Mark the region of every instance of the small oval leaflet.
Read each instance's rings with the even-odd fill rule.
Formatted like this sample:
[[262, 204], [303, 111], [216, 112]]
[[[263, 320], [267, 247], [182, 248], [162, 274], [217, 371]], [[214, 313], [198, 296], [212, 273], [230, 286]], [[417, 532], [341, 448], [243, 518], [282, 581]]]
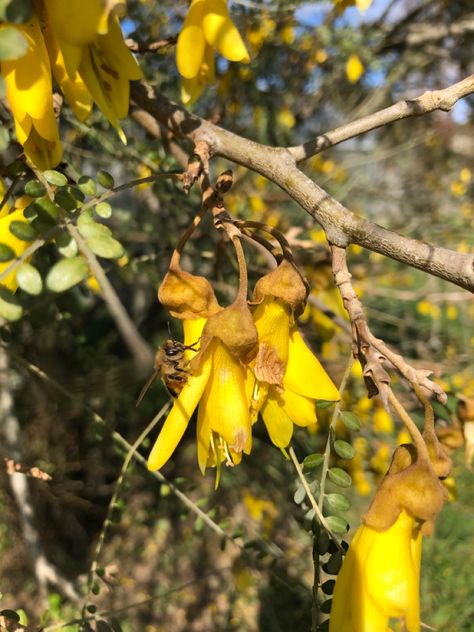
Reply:
[[94, 254], [102, 258], [119, 259], [124, 253], [124, 249], [121, 243], [109, 236], [101, 236], [87, 239], [87, 244]]
[[340, 417], [345, 426], [350, 430], [359, 431], [361, 427], [361, 423], [357, 415], [350, 411], [341, 411]]
[[97, 186], [95, 181], [93, 178], [84, 175], [79, 178], [78, 183], [78, 187], [81, 192], [85, 195], [90, 196], [94, 196], [97, 191]]
[[321, 612], [325, 614], [329, 614], [331, 610], [332, 604], [332, 599], [328, 599], [321, 604], [320, 608]]
[[342, 469], [337, 467], [333, 467], [328, 470], [328, 475], [330, 480], [335, 484], [340, 487], [346, 488], [351, 486], [352, 480], [350, 475]]
[[346, 520], [339, 516], [327, 516], [326, 519], [328, 525], [331, 530], [332, 531], [337, 534], [345, 534], [347, 531], [349, 526]]
[[105, 219], [110, 218], [112, 214], [112, 208], [110, 204], [104, 201], [96, 205], [95, 210], [96, 214]]
[[336, 552], [332, 554], [327, 562], [323, 566], [323, 570], [327, 573], [332, 575], [336, 575], [339, 571], [342, 565], [343, 558], [340, 551], [336, 551]]
[[16, 256], [14, 251], [9, 245], [4, 243], [0, 243], [0, 263], [4, 263], [10, 261], [16, 257], [14, 256]]
[[14, 27], [5, 26], [1, 29], [0, 36], [0, 61], [12, 60], [20, 58], [26, 53], [28, 46], [26, 38]]
[[303, 467], [308, 470], [314, 469], [323, 463], [324, 459], [324, 455], [320, 453], [314, 453], [307, 456], [303, 461]]
[[336, 403], [335, 401], [327, 400], [316, 400], [316, 408], [320, 409], [322, 410], [330, 407]]
[[23, 313], [23, 309], [16, 296], [11, 293], [7, 288], [0, 286], [0, 316], [4, 318], [9, 321], [14, 321], [18, 320], [22, 317]]
[[325, 501], [329, 509], [336, 512], [344, 512], [350, 509], [351, 504], [349, 500], [344, 495], [336, 493], [326, 494]]
[[108, 172], [104, 170], [100, 170], [97, 174], [97, 180], [102, 187], [106, 189], [112, 189], [114, 186], [114, 179], [112, 175]]
[[46, 279], [46, 285], [52, 292], [62, 292], [67, 290], [79, 283], [87, 276], [89, 271], [87, 263], [81, 256], [62, 259], [53, 266], [49, 272]]
[[322, 584], [321, 588], [323, 593], [328, 595], [332, 595], [334, 590], [335, 584], [335, 580], [327, 580]]
[[23, 263], [18, 269], [16, 275], [19, 287], [24, 291], [32, 295], [39, 295], [43, 288], [43, 282], [40, 274], [34, 266], [28, 263]]
[[23, 241], [32, 241], [36, 238], [38, 233], [33, 226], [27, 222], [18, 220], [15, 220], [10, 223], [9, 228], [10, 231], [14, 236]]
[[352, 445], [347, 442], [343, 440], [336, 440], [334, 443], [334, 449], [338, 456], [344, 459], [352, 459], [355, 454], [355, 450]]
[[44, 176], [48, 183], [55, 186], [60, 187], [67, 185], [67, 179], [65, 175], [55, 170], [44, 170]]
[[301, 484], [297, 489], [294, 495], [294, 502], [297, 504], [301, 504], [305, 498], [306, 494], [304, 487]]
[[44, 195], [46, 191], [45, 187], [40, 181], [34, 180], [29, 180], [25, 185], [25, 194], [31, 197], [40, 197]]

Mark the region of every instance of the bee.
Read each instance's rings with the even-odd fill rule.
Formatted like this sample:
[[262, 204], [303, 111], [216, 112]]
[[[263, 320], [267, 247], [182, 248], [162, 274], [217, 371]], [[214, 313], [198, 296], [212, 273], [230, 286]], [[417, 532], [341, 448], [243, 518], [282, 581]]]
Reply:
[[167, 339], [159, 348], [155, 356], [155, 367], [152, 374], [143, 387], [137, 400], [136, 407], [140, 404], [146, 393], [155, 380], [160, 376], [171, 397], [177, 397], [180, 393], [187, 382], [190, 373], [187, 369], [188, 362], [185, 358], [185, 351], [190, 349], [196, 351], [195, 346], [197, 342], [187, 346], [180, 342], [172, 339]]

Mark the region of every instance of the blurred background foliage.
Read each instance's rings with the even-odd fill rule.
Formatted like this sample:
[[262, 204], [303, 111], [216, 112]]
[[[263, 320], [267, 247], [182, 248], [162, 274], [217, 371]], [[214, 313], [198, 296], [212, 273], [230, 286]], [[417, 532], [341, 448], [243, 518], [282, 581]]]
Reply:
[[[237, 469], [223, 471], [217, 492], [212, 471], [203, 478], [197, 469], [193, 423], [163, 474], [242, 547], [226, 542], [184, 506], [167, 484], [158, 481], [132, 461], [104, 524], [126, 452], [114, 432], [132, 443], [169, 398], [161, 382], [152, 387], [138, 410], [134, 404], [148, 373], [137, 370], [92, 275], [65, 293], [16, 294], [24, 317], [1, 326], [2, 387], [14, 400], [3, 412], [17, 419], [21, 434], [4, 438], [1, 456], [19, 458], [24, 467], [36, 466], [52, 477], [49, 481], [28, 477], [29, 503], [40, 548], [62, 578], [42, 589], [38, 582], [37, 552], [22, 529], [21, 510], [11, 490], [11, 477], [2, 471], [0, 490], [0, 608], [18, 611], [22, 623], [51, 630], [80, 616], [82, 602], [66, 597], [66, 584], [83, 590], [94, 559], [97, 566], [86, 601], [93, 629], [152, 630], [308, 630], [311, 618], [312, 550], [311, 522], [291, 463], [271, 444], [259, 422], [252, 452]], [[364, 14], [349, 1], [321, 2], [237, 0], [230, 3], [231, 13], [252, 54], [248, 67], [218, 59], [216, 80], [193, 107], [195, 112], [239, 134], [269, 144], [292, 145], [405, 98], [452, 83], [473, 72], [474, 19], [470, 0], [375, 0]], [[328, 192], [357, 213], [404, 234], [464, 252], [474, 252], [474, 101], [470, 96], [451, 111], [402, 121], [332, 148], [307, 161], [305, 171]], [[350, 247], [351, 270], [374, 332], [417, 366], [431, 369], [449, 394], [448, 407], [435, 410], [440, 428], [452, 424], [458, 394], [474, 398], [474, 300], [466, 292], [358, 247]], [[112, 214], [94, 218], [107, 225], [123, 247], [124, 255], [99, 260], [144, 340], [154, 349], [170, 336], [181, 339], [181, 331], [157, 303], [156, 290], [166, 271], [173, 248], [201, 202], [197, 190], [186, 197], [174, 180], [163, 180], [127, 189], [109, 199]], [[230, 213], [274, 225], [286, 234], [313, 290], [300, 327], [338, 385], [350, 354], [350, 339], [341, 302], [333, 285], [324, 233], [275, 186], [248, 170], [216, 159], [211, 164], [213, 175], [232, 167], [235, 183], [226, 200]], [[422, 620], [442, 631], [474, 631], [474, 571], [469, 560], [474, 542], [473, 500], [474, 480], [458, 448], [450, 487], [452, 499], [440, 516], [434, 536], [425, 542], [422, 585]], [[151, 139], [134, 119], [134, 106], [124, 125], [127, 147], [96, 110], [88, 126], [77, 122], [64, 104], [61, 127], [65, 150], [63, 170], [72, 181], [105, 170], [120, 184], [159, 172], [182, 170], [172, 138]], [[358, 433], [338, 423], [335, 436], [353, 444], [353, 459], [330, 458], [351, 474], [349, 524], [356, 526], [389, 462], [395, 444], [408, 440], [399, 422], [388, 415], [379, 401], [367, 399], [359, 367], [354, 365], [342, 407], [356, 414], [362, 426]], [[184, 266], [211, 279], [223, 304], [235, 295], [237, 263], [207, 219], [186, 247]], [[138, 43], [159, 40], [178, 34], [188, 3], [129, 0], [123, 31]], [[139, 56], [147, 80], [172, 99], [179, 100], [179, 80], [172, 46]], [[309, 454], [324, 451], [332, 409], [320, 410], [318, 427], [295, 432], [294, 445], [300, 462]], [[43, 278], [60, 258], [58, 239], [49, 241], [36, 252], [32, 262]], [[5, 190], [12, 182], [19, 146], [4, 136], [0, 165]], [[247, 249], [253, 281], [267, 268], [258, 252]], [[21, 177], [8, 204], [20, 207], [31, 173]], [[404, 384], [396, 386], [414, 417], [421, 414]], [[3, 127], [13, 137], [13, 123], [4, 104], [0, 108]], [[158, 432], [156, 428], [138, 449], [145, 456]], [[107, 529], [99, 560], [94, 550], [106, 523]], [[321, 472], [317, 467], [307, 474], [315, 489]]]

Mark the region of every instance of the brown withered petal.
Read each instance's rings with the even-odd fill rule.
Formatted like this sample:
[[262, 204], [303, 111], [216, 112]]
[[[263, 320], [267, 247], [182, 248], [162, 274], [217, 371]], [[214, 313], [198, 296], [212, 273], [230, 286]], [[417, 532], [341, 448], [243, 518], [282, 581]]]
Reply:
[[279, 357], [274, 347], [262, 342], [259, 346], [258, 353], [254, 369], [255, 375], [258, 380], [270, 384], [281, 385], [286, 370], [286, 366]]
[[258, 337], [256, 328], [246, 300], [238, 298], [235, 302], [228, 307], [210, 316], [207, 321], [202, 334], [200, 344], [200, 350], [191, 363], [191, 369], [199, 367], [203, 354], [214, 337], [223, 343], [233, 356], [246, 364], [254, 357], [257, 351]]
[[188, 273], [177, 266], [169, 269], [158, 291], [158, 299], [169, 311], [172, 316], [181, 319], [190, 319], [198, 317], [202, 317], [207, 318], [221, 309], [216, 298], [212, 287], [206, 278]]
[[283, 261], [273, 270], [258, 280], [255, 286], [253, 297], [253, 302], [258, 304], [262, 302], [266, 295], [285, 301], [291, 308], [297, 318], [304, 311], [308, 290], [307, 284], [294, 264], [284, 258]]

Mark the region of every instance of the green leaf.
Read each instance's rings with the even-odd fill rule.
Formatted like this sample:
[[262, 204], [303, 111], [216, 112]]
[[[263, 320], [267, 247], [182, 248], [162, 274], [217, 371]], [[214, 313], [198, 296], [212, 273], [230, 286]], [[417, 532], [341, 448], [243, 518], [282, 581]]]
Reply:
[[83, 280], [87, 276], [89, 271], [87, 263], [84, 258], [80, 256], [62, 259], [53, 266], [47, 275], [46, 282], [47, 287], [52, 291], [57, 293], [66, 291]]
[[350, 486], [352, 482], [352, 478], [347, 472], [342, 469], [337, 467], [333, 467], [328, 470], [328, 475], [330, 480], [335, 484], [340, 487], [346, 488]]
[[123, 256], [124, 250], [122, 244], [113, 238], [108, 236], [101, 236], [87, 239], [87, 244], [94, 254], [100, 257], [110, 259], [117, 259]]
[[352, 459], [355, 454], [355, 450], [352, 445], [347, 442], [343, 440], [336, 440], [333, 447], [338, 456], [344, 459]]
[[5, 17], [6, 21], [17, 24], [24, 23], [29, 20], [32, 15], [33, 11], [31, 0], [11, 0], [11, 1], [5, 11]]
[[97, 204], [95, 208], [95, 212], [101, 217], [105, 219], [111, 217], [112, 213], [112, 208], [110, 204], [106, 202], [102, 202], [98, 204]]
[[7, 288], [0, 286], [0, 316], [4, 318], [9, 321], [15, 321], [21, 318], [23, 314], [23, 309], [16, 296], [10, 292]]
[[97, 179], [99, 183], [103, 188], [108, 189], [112, 189], [114, 186], [114, 179], [112, 175], [108, 172], [104, 170], [100, 170], [97, 175]]
[[40, 197], [44, 195], [46, 191], [45, 187], [40, 181], [36, 180], [29, 180], [25, 185], [25, 194], [32, 197]]
[[333, 553], [325, 564], [323, 564], [323, 570], [327, 573], [333, 575], [337, 575], [342, 565], [343, 558], [341, 552], [337, 550], [335, 553]]
[[16, 255], [14, 251], [9, 245], [4, 243], [0, 243], [0, 263], [4, 263], [10, 261], [16, 257]]
[[317, 549], [320, 556], [324, 555], [328, 552], [329, 548], [330, 540], [329, 536], [326, 531], [325, 532], [322, 528], [316, 541]]
[[24, 291], [32, 295], [39, 295], [43, 288], [43, 284], [41, 276], [37, 269], [32, 265], [28, 263], [23, 263], [17, 270], [16, 276], [19, 287]]
[[328, 507], [331, 511], [338, 512], [344, 512], [349, 510], [351, 505], [350, 500], [343, 495], [336, 493], [332, 493], [325, 496], [325, 501]]
[[82, 236], [86, 239], [92, 239], [96, 238], [109, 237], [112, 235], [112, 231], [105, 225], [95, 221], [92, 217], [92, 211], [88, 209], [79, 216], [77, 223], [77, 227]]
[[359, 431], [361, 427], [361, 423], [357, 415], [350, 411], [341, 411], [340, 417], [345, 426], [349, 429], [355, 431]]
[[345, 534], [348, 530], [349, 526], [346, 520], [339, 516], [327, 516], [326, 519], [328, 525], [331, 530], [332, 531], [337, 534]]
[[[4, 151], [8, 146], [10, 141], [9, 130], [5, 127], [0, 127], [0, 151]], [[1, 93], [1, 89], [0, 91], [0, 98], [3, 98], [3, 95]]]
[[96, 181], [92, 178], [87, 176], [81, 176], [78, 181], [78, 187], [81, 192], [85, 195], [90, 196], [94, 196], [97, 191]]
[[297, 504], [301, 504], [305, 498], [306, 497], [306, 493], [304, 487], [301, 485], [299, 485], [295, 493], [294, 494], [294, 502]]
[[316, 408], [323, 410], [332, 406], [336, 403], [335, 401], [325, 400], [316, 400]]
[[307, 456], [303, 461], [303, 467], [308, 470], [314, 469], [323, 463], [324, 459], [324, 455], [319, 453], [314, 453]]
[[23, 241], [32, 241], [36, 238], [38, 234], [34, 227], [30, 224], [26, 222], [18, 220], [15, 220], [10, 223], [9, 228], [10, 231], [14, 236]]
[[67, 233], [59, 233], [55, 239], [57, 248], [60, 254], [64, 257], [69, 258], [77, 255], [78, 249], [77, 242]]
[[329, 614], [331, 610], [332, 604], [332, 599], [329, 599], [325, 601], [320, 605], [320, 611], [325, 614]]
[[335, 584], [335, 580], [328, 580], [322, 584], [321, 589], [323, 593], [328, 595], [332, 595], [334, 590]]
[[26, 39], [22, 33], [16, 28], [8, 26], [4, 26], [0, 31], [0, 61], [15, 60], [24, 56], [28, 48], [28, 44]]
[[68, 182], [67, 177], [63, 174], [55, 170], [46, 170], [43, 174], [48, 183], [55, 186], [60, 187], [66, 186]]
[[78, 207], [79, 203], [76, 197], [73, 193], [71, 187], [64, 188], [59, 188], [55, 193], [55, 202], [61, 207], [67, 211], [74, 211]]

